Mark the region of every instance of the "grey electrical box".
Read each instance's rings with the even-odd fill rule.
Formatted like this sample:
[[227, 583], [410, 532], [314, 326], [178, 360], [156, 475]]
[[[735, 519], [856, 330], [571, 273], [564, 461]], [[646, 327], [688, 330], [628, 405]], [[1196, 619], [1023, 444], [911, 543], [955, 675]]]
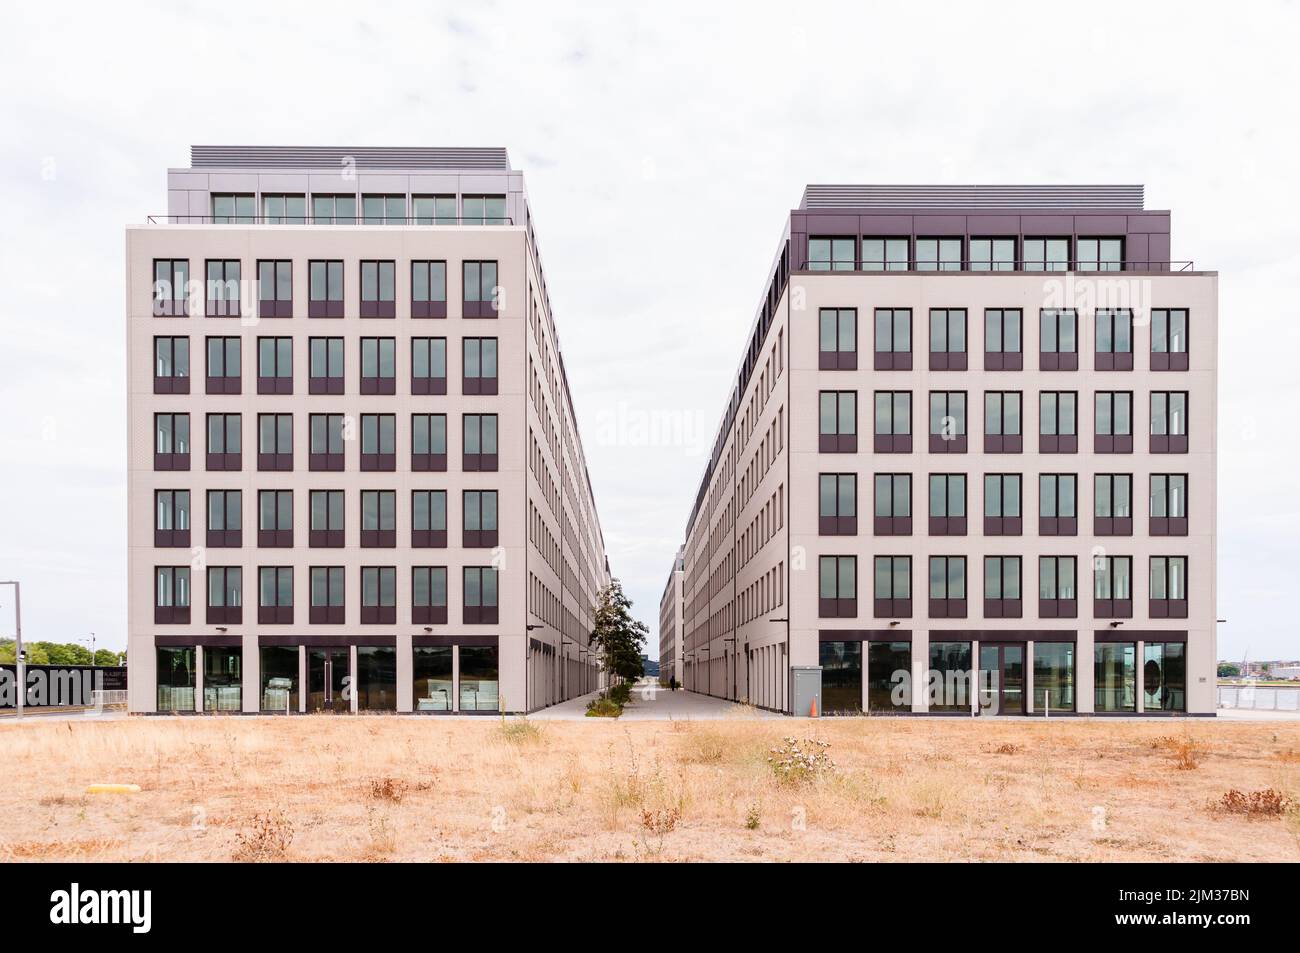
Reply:
[[812, 712], [815, 701], [817, 715], [822, 713], [821, 684], [821, 674], [822, 670], [820, 666], [791, 666], [791, 697], [792, 703], [791, 714], [797, 717], [808, 717]]

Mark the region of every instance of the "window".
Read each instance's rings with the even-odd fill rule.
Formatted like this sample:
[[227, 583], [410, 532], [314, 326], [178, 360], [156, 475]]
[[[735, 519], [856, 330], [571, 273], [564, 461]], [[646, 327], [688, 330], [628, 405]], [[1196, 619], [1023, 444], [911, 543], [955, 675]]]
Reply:
[[1186, 711], [1186, 645], [1181, 642], [1146, 642], [1144, 646], [1143, 689], [1145, 711]]
[[260, 650], [260, 660], [261, 688], [260, 711], [289, 713], [297, 710], [299, 697], [299, 648], [295, 646], [277, 646], [261, 645]]
[[1094, 708], [1095, 712], [1132, 712], [1136, 710], [1136, 644], [1132, 642], [1098, 642], [1094, 648], [1094, 683], [1095, 689]]
[[195, 646], [175, 647], [160, 647], [156, 648], [157, 711], [162, 712], [195, 711], [195, 693], [196, 675]]
[[469, 490], [464, 492], [463, 503], [463, 546], [468, 548], [481, 547], [494, 547], [498, 545], [498, 496], [496, 490]]
[[431, 195], [429, 196], [413, 196], [412, 200], [415, 225], [458, 225], [457, 204], [457, 197], [453, 195]]
[[495, 568], [469, 566], [463, 568], [463, 624], [498, 624], [498, 572]]
[[857, 534], [857, 474], [819, 474], [819, 535], [829, 536], [842, 535], [852, 536]]
[[241, 301], [240, 261], [236, 259], [230, 260], [206, 260], [206, 302], [205, 315], [209, 317], [239, 317], [241, 313], [240, 305]]
[[916, 271], [962, 271], [962, 253], [963, 239], [958, 238], [916, 238]]
[[360, 261], [361, 294], [360, 313], [361, 318], [395, 318], [395, 261]]
[[[447, 567], [414, 566], [412, 570], [412, 624], [446, 624], [448, 620], [447, 583]], [[451, 674], [450, 661], [451, 650], [448, 646], [448, 666], [446, 672], [447, 689], [450, 693]], [[417, 710], [424, 710], [422, 704], [424, 695], [417, 695]], [[417, 646], [416, 668], [419, 668], [419, 654], [422, 650]], [[450, 706], [449, 694], [446, 703]]]
[[1151, 309], [1151, 370], [1185, 371], [1189, 369], [1188, 346], [1189, 314], [1187, 309]]
[[426, 261], [412, 261], [411, 283], [412, 291], [411, 318], [447, 318], [446, 273], [446, 261]]
[[1073, 642], [1050, 642], [1036, 641], [1033, 647], [1033, 681], [1036, 706], [1043, 704], [1047, 712], [1054, 711], [1070, 712], [1075, 710], [1075, 661], [1076, 647]]
[[1023, 243], [1024, 255], [1023, 270], [1039, 272], [1046, 271], [1068, 271], [1070, 238], [1024, 238]]
[[242, 647], [238, 645], [219, 646], [209, 645], [203, 648], [203, 710], [209, 712], [219, 711], [242, 712]]
[[[873, 450], [878, 453], [910, 453], [912, 449], [912, 406], [912, 396], [910, 391], [877, 391], [874, 395], [875, 409]], [[829, 410], [828, 402], [823, 400], [823, 411]], [[823, 441], [827, 445], [821, 448], [825, 451], [829, 449], [829, 441]], [[852, 447], [856, 451], [856, 436]], [[852, 391], [855, 403], [857, 393]]]
[[1098, 619], [1132, 617], [1132, 558], [1127, 556], [1110, 556], [1098, 555], [1093, 558], [1094, 578], [1094, 616]]
[[856, 309], [838, 309], [822, 308], [819, 313], [819, 370], [857, 370], [857, 314]]
[[1150, 560], [1150, 615], [1151, 619], [1164, 618], [1188, 618], [1187, 574], [1187, 556], [1153, 556]]
[[1077, 590], [1077, 559], [1073, 556], [1039, 556], [1040, 593], [1039, 600], [1039, 617], [1044, 619], [1077, 618], [1078, 607]]
[[462, 390], [464, 394], [494, 395], [498, 393], [498, 374], [497, 359], [498, 343], [496, 337], [463, 338], [463, 375]]
[[309, 497], [309, 546], [319, 548], [341, 548], [345, 545], [344, 514], [344, 490], [311, 490]]
[[288, 395], [293, 393], [292, 337], [258, 337], [257, 342], [258, 353], [257, 394], [277, 394]]
[[1010, 370], [1018, 371], [1023, 369], [1023, 314], [1021, 309], [985, 309], [985, 356], [984, 365], [986, 370]]
[[351, 225], [356, 224], [357, 206], [356, 195], [312, 195], [312, 216], [314, 224], [336, 224]]
[[258, 313], [260, 318], [292, 318], [292, 262], [288, 260], [259, 260], [257, 264], [258, 272], [258, 296], [259, 308]]
[[404, 195], [372, 195], [362, 195], [362, 203], [363, 225], [406, 225], [406, 204]]
[[967, 618], [966, 568], [966, 558], [962, 556], [930, 556], [929, 561], [929, 614], [931, 618]]
[[413, 337], [411, 343], [412, 351], [411, 362], [412, 374], [411, 391], [413, 395], [446, 395], [447, 389], [446, 337]]
[[863, 691], [862, 643], [858, 641], [822, 640], [819, 644], [819, 661], [821, 668], [822, 715], [855, 714], [862, 712]]
[[1022, 560], [1020, 556], [985, 556], [984, 561], [985, 592], [984, 597], [984, 616], [989, 619], [1022, 618]]
[[986, 453], [1021, 453], [1023, 444], [1022, 423], [1022, 393], [1013, 391], [985, 391], [985, 434], [984, 449]]
[[808, 242], [809, 256], [808, 271], [854, 271], [856, 266], [855, 255], [856, 240], [850, 237], [811, 237]]
[[255, 196], [251, 194], [227, 194], [215, 193], [211, 195], [213, 224], [252, 224], [256, 214]]
[[309, 623], [314, 624], [331, 624], [340, 625], [345, 622], [345, 571], [343, 567], [310, 567], [310, 592]]
[[445, 490], [414, 490], [412, 494], [412, 546], [424, 548], [445, 548], [447, 544], [447, 498]]
[[1095, 394], [1095, 424], [1094, 449], [1095, 453], [1131, 453], [1133, 449], [1132, 416], [1133, 392], [1100, 391]]
[[390, 548], [396, 546], [396, 517], [395, 490], [362, 490], [361, 495], [361, 546], [368, 548]]
[[1013, 236], [1005, 238], [970, 238], [970, 255], [969, 270], [974, 271], [1013, 271], [1015, 267], [1016, 253], [1016, 240]]
[[1073, 536], [1078, 534], [1077, 501], [1077, 474], [1039, 474], [1040, 513], [1039, 518], [1039, 536]]
[[1150, 474], [1150, 536], [1188, 536], [1187, 495], [1187, 474]]
[[1078, 448], [1077, 427], [1077, 392], [1043, 391], [1040, 395], [1040, 445], [1039, 449], [1041, 453], [1076, 453]]
[[951, 391], [931, 391], [930, 396], [930, 422], [929, 449], [931, 453], [966, 453], [968, 448], [967, 425], [967, 396], [965, 392]]
[[1098, 309], [1095, 316], [1096, 328], [1095, 355], [1095, 369], [1100, 370], [1113, 370], [1126, 371], [1133, 370], [1133, 319], [1131, 309]]
[[258, 569], [259, 581], [258, 625], [293, 624], [293, 567], [269, 567], [263, 566]]
[[169, 490], [155, 490], [155, 517], [154, 546], [160, 548], [189, 548], [191, 544], [190, 519], [190, 494], [188, 490]]
[[1187, 418], [1188, 392], [1162, 392], [1152, 391], [1151, 396], [1151, 420], [1150, 453], [1188, 453], [1188, 425]]
[[189, 566], [163, 566], [155, 568], [155, 609], [154, 618], [155, 624], [188, 624], [190, 620], [190, 607], [191, 603], [190, 588], [191, 573]]
[[207, 495], [207, 523], [206, 544], [209, 548], [242, 547], [242, 492], [238, 490], [208, 490]]
[[506, 200], [504, 195], [464, 195], [462, 199], [463, 216], [462, 225], [502, 225], [509, 224], [506, 214]]
[[873, 615], [877, 618], [910, 618], [912, 614], [911, 603], [911, 556], [875, 556], [874, 561], [874, 596]]
[[396, 622], [396, 567], [362, 567], [361, 572], [361, 624], [392, 624]]
[[306, 197], [301, 194], [264, 194], [262, 198], [262, 215], [264, 224], [306, 224]]
[[258, 546], [265, 548], [281, 548], [293, 546], [293, 490], [259, 490], [258, 495]]
[[458, 650], [459, 711], [463, 712], [476, 711], [498, 711], [500, 707], [499, 682], [499, 648], [495, 645], [477, 646], [461, 645]]
[[360, 470], [365, 471], [395, 471], [395, 437], [396, 417], [392, 414], [362, 414], [361, 419], [361, 459]]
[[912, 529], [911, 506], [911, 474], [876, 474], [874, 478], [874, 514], [873, 533], [878, 536], [911, 535]]
[[154, 337], [154, 370], [153, 393], [158, 394], [188, 394], [190, 390], [189, 338], [182, 336]]
[[447, 420], [445, 414], [412, 414], [412, 470], [418, 472], [440, 472], [447, 470]]
[[1101, 536], [1131, 536], [1133, 531], [1131, 502], [1132, 498], [1132, 474], [1101, 474], [1094, 476], [1094, 534]]
[[358, 645], [356, 651], [357, 711], [396, 711], [397, 703], [397, 650], [394, 645], [378, 646]]
[[153, 288], [153, 313], [155, 317], [167, 316], [188, 317], [189, 275], [189, 261], [185, 259], [154, 259], [153, 264], [154, 283]]
[[362, 337], [360, 341], [361, 366], [360, 393], [364, 395], [376, 394], [395, 395], [395, 360], [396, 338]]
[[210, 471], [238, 471], [242, 468], [241, 414], [207, 414], [207, 425], [206, 469]]
[[911, 709], [911, 644], [905, 641], [887, 642], [874, 642], [869, 642], [867, 691], [868, 711], [906, 711]]
[[967, 534], [967, 512], [966, 508], [967, 478], [965, 474], [950, 473], [946, 474], [929, 474], [929, 536], [963, 536]]
[[463, 414], [463, 458], [462, 469], [468, 472], [496, 471], [498, 467], [498, 419], [496, 414]]
[[312, 318], [342, 318], [344, 314], [344, 294], [343, 261], [331, 260], [331, 261], [309, 261], [309, 301], [308, 316]]
[[1077, 271], [1122, 271], [1124, 242], [1123, 238], [1078, 238], [1077, 243]]
[[856, 578], [857, 561], [855, 556], [832, 556], [819, 556], [819, 618], [854, 618], [857, 614]]
[[309, 454], [309, 469], [315, 471], [344, 471], [344, 416], [340, 414], [311, 414], [309, 418], [310, 441]]
[[1072, 309], [1041, 309], [1040, 314], [1040, 370], [1078, 370], [1078, 327], [1077, 312]]
[[311, 337], [309, 341], [309, 394], [344, 394], [344, 339], [340, 337]]
[[819, 452], [844, 452], [851, 453], [857, 451], [857, 435], [856, 424], [857, 412], [856, 401], [857, 395], [856, 391], [821, 391], [819, 395]]
[[241, 394], [241, 384], [240, 337], [234, 336], [230, 337], [206, 337], [206, 385], [205, 390], [207, 394]]
[[463, 266], [463, 301], [462, 316], [466, 318], [496, 318], [502, 302], [503, 290], [498, 285], [498, 263], [494, 261], [464, 261]]
[[155, 433], [154, 470], [159, 471], [186, 471], [190, 469], [190, 430], [188, 414], [160, 413], [154, 415]]
[[910, 309], [887, 309], [877, 308], [874, 313], [875, 329], [874, 366], [875, 370], [912, 370], [911, 326], [912, 314]]
[[929, 646], [929, 710], [933, 712], [971, 712], [972, 648], [971, 642], [930, 641]]
[[968, 365], [967, 352], [967, 313], [965, 309], [930, 309], [930, 358], [929, 365], [931, 370], [966, 370]]
[[909, 271], [909, 238], [866, 237], [862, 241], [862, 271]]
[[986, 474], [984, 478], [984, 536], [1017, 536], [1022, 534], [1022, 478], [1020, 474]]
[[242, 624], [242, 568], [235, 566], [218, 566], [207, 568], [208, 591], [207, 596], [206, 625], [234, 624]]

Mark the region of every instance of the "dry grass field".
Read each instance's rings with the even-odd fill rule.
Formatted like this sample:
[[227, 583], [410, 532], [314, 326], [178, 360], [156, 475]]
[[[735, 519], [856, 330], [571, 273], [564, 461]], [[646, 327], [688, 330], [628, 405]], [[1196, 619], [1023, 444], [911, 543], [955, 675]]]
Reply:
[[[232, 861], [871, 860], [1211, 861], [1300, 860], [1300, 723], [1055, 721], [1044, 723], [908, 719], [674, 722], [516, 722], [324, 715], [287, 719], [207, 718], [0, 724], [7, 771], [0, 793], [0, 861]], [[786, 734], [826, 742], [834, 767], [807, 778], [781, 779], [767, 759]], [[87, 794], [94, 783], [138, 784], [139, 794]]]

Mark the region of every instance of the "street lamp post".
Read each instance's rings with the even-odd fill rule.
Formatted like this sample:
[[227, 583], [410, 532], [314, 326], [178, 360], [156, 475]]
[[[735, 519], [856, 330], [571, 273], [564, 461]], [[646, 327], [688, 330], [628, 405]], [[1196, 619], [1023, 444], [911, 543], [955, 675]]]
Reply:
[[21, 616], [20, 585], [19, 581], [2, 581], [0, 585], [13, 585], [15, 594], [15, 651], [17, 682], [17, 718], [21, 720], [24, 712], [26, 688], [25, 683], [25, 653], [23, 647], [21, 629]]

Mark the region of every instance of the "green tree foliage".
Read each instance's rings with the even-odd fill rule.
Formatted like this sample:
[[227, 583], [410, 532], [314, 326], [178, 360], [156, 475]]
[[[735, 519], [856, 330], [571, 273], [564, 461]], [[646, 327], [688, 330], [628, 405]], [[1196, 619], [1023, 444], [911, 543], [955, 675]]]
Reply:
[[1235, 677], [1240, 675], [1240, 667], [1231, 663], [1219, 663], [1217, 673], [1219, 677]]
[[648, 638], [648, 627], [642, 622], [635, 620], [631, 614], [631, 602], [626, 595], [619, 580], [615, 579], [600, 591], [595, 611], [595, 618], [589, 644], [599, 659], [603, 670], [610, 675], [626, 681], [634, 681], [645, 674], [641, 652], [642, 642]]
[[[55, 643], [46, 641], [28, 642], [24, 641], [27, 664], [38, 665], [92, 665], [92, 657], [90, 649], [86, 646], [75, 643]], [[103, 648], [95, 650], [93, 664], [101, 666], [116, 666], [124, 664], [124, 654]], [[16, 642], [12, 639], [1, 639], [0, 644], [0, 664], [14, 664], [16, 660]]]

